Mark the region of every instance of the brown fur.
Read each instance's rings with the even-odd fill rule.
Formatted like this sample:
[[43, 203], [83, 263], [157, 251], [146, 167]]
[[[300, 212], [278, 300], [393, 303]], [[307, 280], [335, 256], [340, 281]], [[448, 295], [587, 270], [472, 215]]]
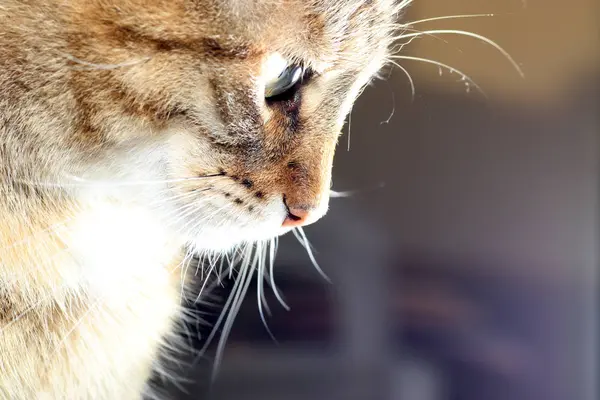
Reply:
[[[385, 61], [398, 6], [390, 0], [290, 0], [272, 1], [238, 0], [3, 0], [0, 9], [0, 399], [52, 398], [111, 399], [139, 398], [160, 345], [178, 317], [179, 277], [182, 249], [187, 242], [203, 251], [221, 251], [208, 232], [230, 232], [238, 243], [259, 240], [277, 235], [285, 206], [312, 211], [316, 220], [326, 211], [334, 150], [343, 121], [356, 97]], [[264, 61], [275, 51], [292, 62], [300, 61], [317, 71], [289, 101], [267, 102], [262, 94]], [[160, 191], [110, 188], [74, 184], [66, 175], [113, 182], [129, 179], [164, 181]], [[148, 252], [148, 266], [133, 257]], [[156, 212], [154, 198], [162, 198]]]

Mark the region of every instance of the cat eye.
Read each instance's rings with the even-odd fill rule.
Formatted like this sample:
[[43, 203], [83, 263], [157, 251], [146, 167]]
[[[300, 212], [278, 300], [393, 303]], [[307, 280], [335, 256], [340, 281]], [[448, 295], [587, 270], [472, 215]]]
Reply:
[[295, 64], [297, 65], [288, 65], [280, 74], [277, 78], [268, 83], [265, 88], [265, 99], [271, 99], [277, 96], [284, 94], [292, 89], [300, 81], [301, 81], [305, 74], [305, 70], [303, 66]]

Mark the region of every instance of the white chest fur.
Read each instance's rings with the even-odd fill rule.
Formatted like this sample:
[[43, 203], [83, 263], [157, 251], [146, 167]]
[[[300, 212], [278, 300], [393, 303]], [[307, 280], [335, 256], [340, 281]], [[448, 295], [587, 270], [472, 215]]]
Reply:
[[127, 207], [104, 200], [93, 204], [77, 218], [68, 234], [69, 251], [77, 264], [75, 276], [66, 277], [76, 290], [82, 290], [89, 302], [73, 322], [63, 341], [60, 360], [54, 363], [50, 378], [53, 393], [48, 395], [54, 399], [58, 393], [65, 398], [122, 399], [137, 398], [154, 362], [159, 345], [172, 330], [179, 311], [179, 273], [177, 264], [179, 248], [172, 242], [167, 231], [148, 212], [134, 206]]

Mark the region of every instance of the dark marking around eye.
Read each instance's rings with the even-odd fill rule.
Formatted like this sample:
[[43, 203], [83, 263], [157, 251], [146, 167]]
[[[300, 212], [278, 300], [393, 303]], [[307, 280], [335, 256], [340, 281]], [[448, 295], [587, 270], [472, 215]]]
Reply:
[[264, 197], [264, 193], [260, 191], [259, 191], [255, 193], [255, 196], [260, 199], [262, 199]]
[[[309, 83], [315, 75], [315, 72], [310, 68], [306, 68], [302, 67], [302, 75], [299, 80], [296, 81], [294, 85], [281, 92], [275, 91], [276, 95], [269, 95], [268, 92], [265, 99], [268, 106], [279, 109], [285, 117], [287, 128], [291, 133], [299, 131], [299, 111], [301, 107], [302, 99], [302, 88]], [[294, 71], [293, 68], [285, 71]]]
[[253, 182], [251, 180], [247, 179], [243, 179], [241, 183], [246, 187], [249, 189], [251, 189], [253, 186]]
[[235, 203], [240, 205], [244, 203], [243, 200], [239, 199], [241, 198], [236, 198], [234, 201]]
[[299, 81], [292, 88], [281, 94], [266, 99], [266, 102], [270, 107], [279, 108], [281, 111], [288, 119], [292, 125], [296, 124], [298, 119], [299, 110], [301, 106], [301, 101], [300, 88], [303, 82]]

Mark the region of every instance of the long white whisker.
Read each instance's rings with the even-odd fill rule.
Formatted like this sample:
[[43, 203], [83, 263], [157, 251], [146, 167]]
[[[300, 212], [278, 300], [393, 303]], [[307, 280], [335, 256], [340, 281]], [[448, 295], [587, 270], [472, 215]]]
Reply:
[[[163, 215], [163, 219], [169, 219], [171, 224], [175, 225], [191, 215], [200, 212], [200, 207], [208, 202], [212, 199], [204, 198], [197, 202], [193, 201], [189, 203], [169, 211]], [[195, 223], [203, 221], [204, 219], [197, 221], [189, 221], [179, 230], [184, 232], [184, 228], [186, 228], [189, 223]], [[212, 216], [212, 213], [204, 217]], [[190, 197], [196, 197], [192, 196], [190, 193]]]
[[302, 227], [297, 227], [292, 231], [298, 240], [303, 246], [307, 252], [313, 266], [319, 273], [327, 282], [331, 283], [330, 279], [324, 272], [319, 265], [315, 258], [309, 241]]
[[[179, 231], [184, 232], [188, 229], [188, 226], [191, 226], [190, 231], [196, 231], [200, 225], [207, 221], [211, 220], [222, 211], [228, 208], [233, 207], [233, 204], [228, 203], [213, 212], [195, 221], [191, 220], [186, 223]], [[179, 216], [178, 220], [194, 213], [197, 208], [198, 204], [192, 204], [196, 206], [188, 210], [182, 215]], [[189, 208], [188, 206], [184, 208]]]
[[219, 271], [217, 275], [217, 281], [219, 285], [223, 286], [222, 281], [223, 267], [226, 261], [229, 266], [230, 264], [231, 266], [232, 262], [229, 257], [229, 253], [227, 253], [221, 258], [221, 262], [219, 266]]
[[[408, 32], [420, 33], [424, 36], [428, 36], [449, 45], [449, 41], [441, 37], [428, 33], [428, 32], [415, 29], [406, 26], [402, 28], [403, 33]], [[399, 43], [400, 49], [409, 44], [410, 44], [413, 38], [406, 43]], [[391, 48], [393, 49], [392, 53], [398, 50], [393, 50], [397, 47], [395, 46]], [[402, 38], [402, 35], [395, 37], [396, 39], [401, 38]], [[459, 48], [457, 48], [458, 51], [462, 53], [463, 51]]]
[[344, 198], [352, 196], [354, 192], [352, 191], [338, 191], [330, 190], [330, 197], [333, 198]]
[[[390, 114], [386, 120], [380, 122], [380, 125], [387, 124], [389, 123], [395, 112], [396, 107], [395, 100], [395, 96], [393, 90], [391, 91], [392, 99], [392, 106], [393, 104], [392, 110]], [[412, 81], [412, 79], [408, 73], [403, 67], [396, 63], [394, 63], [394, 64], [406, 73], [410, 82], [412, 91], [412, 96], [411, 101], [414, 101], [415, 96], [415, 92], [414, 85]]]
[[397, 55], [392, 58], [399, 59], [410, 60], [417, 61], [434, 65], [448, 70], [451, 72], [455, 72], [462, 76], [462, 79], [466, 81], [471, 85], [477, 89], [483, 96], [487, 98], [486, 93], [482, 90], [480, 86], [473, 81], [474, 80], [461, 71], [455, 68], [441, 62], [424, 58], [412, 56], [401, 55]]
[[264, 260], [265, 253], [264, 244], [259, 242], [257, 245], [257, 250], [256, 254], [257, 260], [257, 302], [260, 316], [264, 326], [267, 332], [273, 341], [277, 343], [276, 339], [269, 327], [264, 314], [263, 309], [263, 304], [266, 310], [269, 315], [271, 314], [266, 301], [263, 294], [264, 273], [265, 263], [265, 258]]
[[353, 105], [350, 109], [350, 111], [348, 117], [348, 132], [347, 147], [347, 151], [350, 151], [351, 137], [351, 133], [352, 117]]
[[397, 38], [412, 38], [420, 36], [424, 34], [453, 34], [470, 37], [477, 39], [486, 43], [493, 47], [503, 55], [512, 65], [522, 78], [525, 76], [524, 73], [518, 64], [508, 52], [502, 47], [498, 44], [492, 40], [482, 35], [467, 31], [460, 30], [440, 29], [435, 30], [430, 30], [413, 33], [404, 33]]
[[215, 380], [222, 357], [224, 351], [224, 347], [231, 330], [234, 321], [239, 311], [242, 302], [252, 281], [252, 278], [256, 264], [251, 262], [250, 258], [253, 248], [249, 246], [250, 249], [247, 255], [247, 261], [245, 261], [243, 267], [241, 267], [240, 274], [237, 279], [241, 282], [234, 297], [234, 301], [230, 306], [227, 318], [225, 322], [216, 352], [215, 359], [215, 364], [213, 372], [213, 380]]
[[[406, 76], [409, 82], [411, 89], [411, 101], [414, 102], [416, 94], [416, 90], [414, 82], [412, 77], [406, 68], [397, 63], [394, 63], [395, 66], [401, 69]], [[395, 105], [393, 110], [392, 113], [386, 122], [390, 123], [389, 122], [395, 110]], [[393, 96], [393, 91], [392, 94]]]
[[284, 300], [278, 290], [274, 280], [274, 266], [275, 254], [277, 249], [278, 243], [278, 238], [273, 238], [275, 239], [271, 239], [271, 245], [269, 249], [269, 264], [270, 262], [269, 271], [269, 277], [272, 290], [278, 301], [288, 312], [290, 308]]
[[189, 267], [193, 258], [193, 254], [191, 250], [187, 250], [185, 255], [179, 266], [180, 268], [181, 266], [181, 279], [180, 296], [180, 300], [182, 303], [185, 299], [186, 301], [185, 294], [185, 281]]
[[110, 187], [133, 186], [145, 186], [149, 185], [171, 183], [188, 182], [204, 180], [211, 178], [220, 178], [225, 176], [219, 173], [220, 174], [211, 174], [197, 177], [177, 178], [158, 180], [117, 181], [88, 180], [71, 175], [66, 176], [76, 182], [72, 183], [66, 182], [40, 182], [25, 180], [15, 179], [14, 182], [25, 184], [33, 186], [66, 188], [71, 187], [86, 187], [90, 186], [98, 188], [103, 186]]
[[268, 316], [272, 316], [267, 300], [265, 296], [264, 287], [264, 282], [267, 278], [266, 267], [267, 253], [270, 241], [260, 242], [259, 244], [260, 252], [257, 256], [259, 257], [258, 261], [257, 270], [257, 289], [260, 300], [259, 311], [263, 307]]
[[[202, 295], [206, 286], [210, 279], [211, 274], [215, 271], [216, 263], [213, 264], [212, 263], [206, 275], [206, 277], [203, 277], [203, 283], [198, 293], [196, 300], [196, 302], [199, 302]], [[224, 257], [222, 257], [221, 260], [221, 266], [223, 263]], [[220, 284], [220, 273], [217, 276]]]
[[108, 186], [121, 186], [126, 185], [130, 186], [143, 185], [156, 184], [173, 183], [193, 181], [202, 180], [209, 178], [216, 178], [225, 177], [224, 173], [213, 173], [209, 174], [193, 177], [177, 178], [166, 179], [162, 180], [147, 180], [125, 181], [109, 182], [98, 180], [91, 180], [73, 175], [69, 174], [65, 174], [66, 177], [76, 182], [93, 185], [95, 186], [104, 184]]
[[[195, 189], [191, 191], [182, 190], [178, 188], [172, 187], [167, 188], [153, 194], [157, 199], [146, 204], [148, 207], [152, 207], [188, 197], [192, 197], [198, 194], [215, 189], [211, 186], [208, 187], [200, 188]], [[171, 192], [176, 194], [166, 196], [162, 196]]]
[[[234, 285], [229, 296], [228, 297], [220, 315], [200, 352], [200, 354], [205, 352], [212, 341], [225, 317], [227, 316], [228, 310], [230, 310], [239, 289], [242, 284], [242, 279], [239, 277], [243, 277], [247, 266], [250, 261], [250, 257], [252, 253], [252, 249], [250, 245], [246, 245], [243, 249], [238, 249], [243, 255], [242, 263], [238, 277], [234, 282]], [[230, 274], [233, 269], [233, 265], [236, 260], [235, 256], [231, 261], [226, 272]]]
[[496, 15], [492, 13], [482, 13], [478, 14], [468, 14], [454, 15], [442, 16], [427, 18], [419, 20], [407, 22], [405, 25], [407, 26], [411, 26], [423, 23], [434, 21], [453, 19], [475, 18], [482, 17], [493, 17]]

